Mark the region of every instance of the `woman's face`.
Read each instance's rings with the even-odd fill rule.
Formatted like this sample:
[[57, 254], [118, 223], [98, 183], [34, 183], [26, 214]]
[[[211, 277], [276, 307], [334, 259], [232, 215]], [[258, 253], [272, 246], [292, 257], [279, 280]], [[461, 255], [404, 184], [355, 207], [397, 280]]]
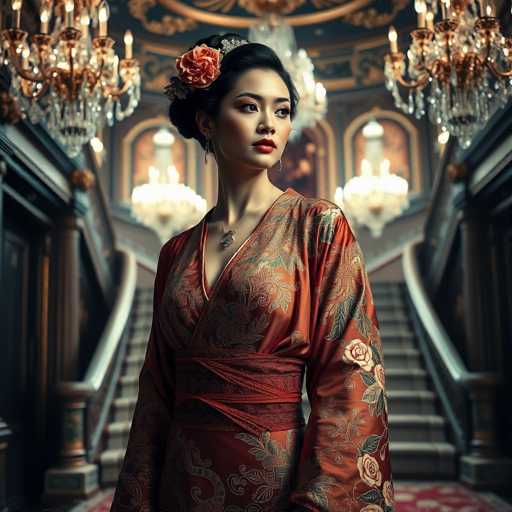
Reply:
[[[222, 100], [212, 136], [213, 144], [219, 167], [225, 162], [231, 167], [235, 163], [238, 167], [253, 168], [258, 170], [271, 168], [280, 159], [286, 145], [291, 129], [290, 106], [290, 95], [286, 84], [276, 72], [272, 70], [258, 68], [249, 70], [240, 75], [233, 88]], [[261, 139], [271, 139], [276, 147], [270, 150], [253, 145]]]

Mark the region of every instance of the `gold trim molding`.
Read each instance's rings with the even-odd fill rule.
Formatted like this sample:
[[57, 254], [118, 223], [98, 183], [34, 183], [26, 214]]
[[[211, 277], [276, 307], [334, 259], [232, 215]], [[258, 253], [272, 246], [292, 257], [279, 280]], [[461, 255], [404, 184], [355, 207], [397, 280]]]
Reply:
[[[181, 15], [203, 23], [220, 26], [233, 29], [248, 28], [257, 22], [259, 18], [253, 17], [232, 16], [204, 11], [183, 3], [178, 0], [159, 0], [161, 4], [176, 13]], [[343, 17], [355, 12], [371, 4], [373, 0], [353, 0], [342, 5], [321, 11], [307, 14], [295, 15], [291, 15], [286, 17], [287, 22], [292, 26], [304, 26], [321, 23]], [[133, 0], [131, 1], [138, 2], [143, 0]]]
[[182, 18], [165, 14], [160, 21], [149, 21], [146, 15], [148, 9], [158, 4], [157, 0], [130, 0], [128, 4], [129, 12], [133, 17], [141, 22], [145, 29], [153, 33], [167, 36], [189, 31], [198, 28], [198, 25], [196, 21], [188, 17]]

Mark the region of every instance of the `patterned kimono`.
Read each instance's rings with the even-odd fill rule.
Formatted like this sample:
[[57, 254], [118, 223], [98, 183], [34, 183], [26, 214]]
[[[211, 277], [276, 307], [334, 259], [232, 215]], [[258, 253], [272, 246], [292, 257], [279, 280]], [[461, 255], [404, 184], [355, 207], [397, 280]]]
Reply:
[[[383, 354], [377, 318], [361, 251], [341, 208], [325, 199], [308, 199], [289, 187], [278, 197], [227, 264], [212, 287], [206, 282], [204, 259], [209, 211], [199, 224], [169, 240], [161, 250], [155, 284], [153, 321], [145, 359], [139, 378], [139, 392], [126, 453], [111, 511], [198, 512], [356, 512], [394, 511]], [[303, 377], [312, 409], [306, 425], [301, 404]], [[197, 247], [185, 246], [196, 229]]]

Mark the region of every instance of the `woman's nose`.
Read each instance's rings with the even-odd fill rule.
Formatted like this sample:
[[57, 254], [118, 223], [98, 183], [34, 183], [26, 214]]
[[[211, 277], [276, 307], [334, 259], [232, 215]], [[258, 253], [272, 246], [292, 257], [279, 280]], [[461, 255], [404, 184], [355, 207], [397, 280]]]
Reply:
[[269, 131], [274, 134], [275, 130], [274, 124], [269, 115], [264, 115], [264, 117], [261, 121], [259, 126], [259, 130]]

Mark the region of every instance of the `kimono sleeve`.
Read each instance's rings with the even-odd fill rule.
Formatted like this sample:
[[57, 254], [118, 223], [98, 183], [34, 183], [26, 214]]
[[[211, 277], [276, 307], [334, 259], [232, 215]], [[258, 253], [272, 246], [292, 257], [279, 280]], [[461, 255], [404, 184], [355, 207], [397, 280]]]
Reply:
[[132, 421], [126, 453], [115, 491], [111, 512], [158, 512], [157, 502], [158, 488], [165, 450], [166, 440], [172, 415], [174, 394], [173, 390], [174, 352], [163, 340], [158, 320], [159, 308], [172, 255], [168, 242], [160, 252], [154, 288], [152, 323], [144, 362], [139, 377], [139, 387], [137, 400]]
[[376, 313], [360, 247], [342, 211], [332, 203], [332, 207], [316, 210], [311, 225], [311, 247], [312, 253], [310, 338], [311, 348], [307, 363], [306, 387], [311, 407], [311, 413], [304, 434], [296, 483], [290, 496], [290, 511], [337, 512], [393, 512], [394, 494], [389, 449], [389, 432], [383, 354]]

